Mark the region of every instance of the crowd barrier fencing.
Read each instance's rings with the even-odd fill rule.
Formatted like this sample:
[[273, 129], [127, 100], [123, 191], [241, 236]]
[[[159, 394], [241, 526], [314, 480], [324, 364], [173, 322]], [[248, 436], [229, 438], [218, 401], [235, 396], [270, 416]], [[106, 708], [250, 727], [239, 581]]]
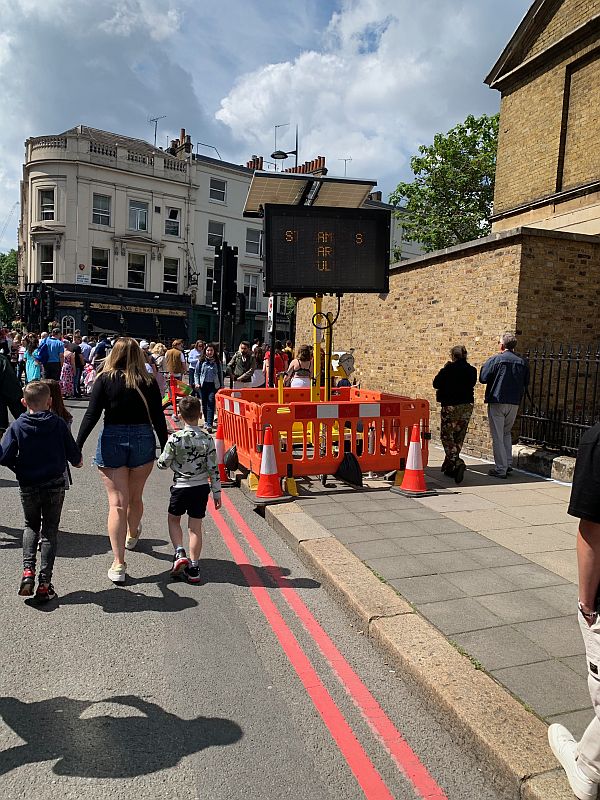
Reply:
[[421, 434], [423, 464], [427, 465], [429, 437], [429, 404], [426, 400], [348, 387], [332, 390], [331, 401], [310, 401], [310, 389], [285, 389], [282, 403], [277, 389], [221, 389], [216, 396], [218, 418], [223, 427], [225, 449], [236, 446], [239, 463], [249, 473], [259, 474], [264, 433], [267, 426], [272, 428], [277, 469], [280, 477], [294, 478], [335, 473], [348, 451], [356, 457], [362, 472], [386, 473], [404, 469], [413, 425], [418, 423]]

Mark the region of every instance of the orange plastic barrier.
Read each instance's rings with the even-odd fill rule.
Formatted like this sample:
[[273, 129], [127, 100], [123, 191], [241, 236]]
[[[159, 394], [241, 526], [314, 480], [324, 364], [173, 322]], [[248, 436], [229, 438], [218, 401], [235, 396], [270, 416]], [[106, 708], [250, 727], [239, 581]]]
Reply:
[[239, 463], [249, 471], [259, 474], [265, 425], [272, 426], [277, 467], [280, 477], [297, 477], [322, 474], [334, 474], [348, 451], [355, 455], [363, 472], [388, 472], [404, 467], [408, 452], [412, 427], [417, 424], [421, 433], [423, 464], [427, 465], [429, 432], [429, 401], [348, 387], [333, 390], [331, 402], [310, 402], [310, 389], [284, 389], [284, 404], [277, 403], [277, 389], [219, 390], [216, 399], [219, 421], [222, 425], [226, 449], [236, 444]]

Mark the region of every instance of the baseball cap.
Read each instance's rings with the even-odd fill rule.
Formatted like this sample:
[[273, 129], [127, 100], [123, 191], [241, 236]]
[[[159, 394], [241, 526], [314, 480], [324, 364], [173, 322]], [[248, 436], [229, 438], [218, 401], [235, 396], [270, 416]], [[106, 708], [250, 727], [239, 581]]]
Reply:
[[140, 343], [140, 347], [143, 349], [148, 349], [149, 347], [149, 342], [146, 340], [141, 340]]

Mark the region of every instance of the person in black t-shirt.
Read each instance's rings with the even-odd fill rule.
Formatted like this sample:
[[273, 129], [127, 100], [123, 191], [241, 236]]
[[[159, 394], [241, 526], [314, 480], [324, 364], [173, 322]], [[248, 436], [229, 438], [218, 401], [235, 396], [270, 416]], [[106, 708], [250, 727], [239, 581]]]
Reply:
[[600, 422], [585, 433], [579, 445], [568, 513], [580, 519], [577, 540], [578, 584], [578, 620], [585, 646], [588, 671], [588, 685], [595, 715], [578, 743], [566, 727], [556, 723], [549, 726], [548, 736], [551, 749], [565, 770], [571, 788], [578, 798], [596, 798], [600, 781], [600, 609], [599, 600], [600, 578]]
[[114, 583], [124, 583], [126, 576], [125, 549], [133, 549], [139, 538], [143, 508], [142, 493], [156, 457], [155, 431], [162, 449], [165, 445], [168, 435], [159, 389], [154, 377], [147, 372], [141, 349], [134, 339], [123, 337], [116, 342], [94, 384], [89, 405], [80, 427], [76, 443], [81, 448], [104, 412], [104, 427], [99, 436], [94, 462], [102, 476], [109, 502], [108, 530], [114, 557], [108, 576]]
[[447, 476], [454, 477], [457, 484], [462, 482], [466, 466], [464, 461], [460, 458], [460, 454], [474, 406], [474, 387], [477, 381], [477, 370], [467, 362], [467, 349], [460, 344], [451, 349], [451, 359], [438, 373], [433, 381], [433, 386], [436, 390], [436, 398], [441, 405], [440, 435], [445, 454], [442, 470]]

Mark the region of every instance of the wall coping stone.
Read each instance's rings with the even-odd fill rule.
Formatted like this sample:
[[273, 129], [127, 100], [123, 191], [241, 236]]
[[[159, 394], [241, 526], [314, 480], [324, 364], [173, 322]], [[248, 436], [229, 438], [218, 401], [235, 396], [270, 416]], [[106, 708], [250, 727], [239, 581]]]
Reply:
[[424, 266], [451, 256], [461, 256], [470, 251], [475, 251], [507, 244], [512, 240], [517, 241], [525, 236], [595, 244], [600, 244], [600, 236], [596, 235], [577, 233], [525, 226], [521, 226], [490, 234], [489, 236], [474, 240], [431, 252], [390, 266], [390, 275], [402, 272], [409, 268]]

